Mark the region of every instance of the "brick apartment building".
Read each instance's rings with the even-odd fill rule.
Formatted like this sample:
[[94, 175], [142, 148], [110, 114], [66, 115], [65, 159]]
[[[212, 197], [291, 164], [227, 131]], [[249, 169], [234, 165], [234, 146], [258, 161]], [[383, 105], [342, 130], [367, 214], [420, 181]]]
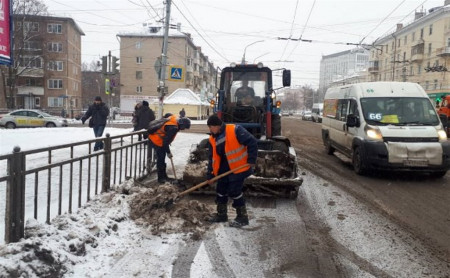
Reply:
[[[142, 32], [118, 34], [120, 38], [120, 74], [121, 86], [120, 90], [121, 96], [121, 109], [123, 113], [133, 108], [135, 103], [144, 99], [157, 102], [158, 96], [157, 88], [159, 84], [158, 63], [161, 56], [164, 33], [164, 29], [160, 26], [144, 26], [147, 28]], [[202, 100], [206, 100], [208, 96], [214, 94], [215, 79], [217, 72], [214, 66], [202, 52], [200, 47], [196, 46], [193, 42], [190, 35], [182, 32], [178, 29], [171, 29], [169, 33], [166, 74], [167, 79], [165, 83], [168, 88], [167, 94], [169, 95], [179, 88], [187, 88], [198, 94]], [[182, 74], [179, 79], [175, 79], [171, 78], [172, 68], [181, 69]]]
[[[2, 72], [8, 85], [14, 83], [14, 90], [12, 95], [7, 91], [7, 98], [13, 97], [14, 108], [26, 108], [41, 109], [57, 115], [64, 109], [71, 116], [82, 108], [81, 97], [81, 37], [84, 33], [72, 18], [44, 16], [13, 15], [14, 29], [14, 61], [17, 71], [16, 80], [8, 79], [8, 70], [7, 66], [2, 66]], [[0, 98], [0, 108], [7, 108], [6, 100], [2, 91]], [[9, 90], [9, 86], [1, 85], [1, 90]]]

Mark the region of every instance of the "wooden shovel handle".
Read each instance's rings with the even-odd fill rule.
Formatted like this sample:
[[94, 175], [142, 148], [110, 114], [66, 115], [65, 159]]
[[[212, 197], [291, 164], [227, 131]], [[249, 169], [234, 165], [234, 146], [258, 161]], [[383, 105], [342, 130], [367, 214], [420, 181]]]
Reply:
[[179, 196], [182, 196], [197, 189], [202, 187], [206, 185], [210, 182], [214, 182], [221, 178], [230, 174], [236, 171], [246, 167], [250, 166], [249, 164], [245, 164], [233, 169], [232, 169], [213, 178], [209, 180], [207, 180], [188, 189], [180, 193]]

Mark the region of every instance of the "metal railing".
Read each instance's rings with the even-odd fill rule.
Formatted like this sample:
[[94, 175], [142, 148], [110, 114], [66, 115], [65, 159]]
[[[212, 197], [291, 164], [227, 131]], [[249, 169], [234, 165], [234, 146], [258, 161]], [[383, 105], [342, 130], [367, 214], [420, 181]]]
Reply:
[[[135, 132], [122, 135], [112, 136], [108, 134], [102, 138], [26, 151], [21, 151], [19, 147], [15, 147], [12, 154], [0, 155], [0, 173], [6, 173], [6, 175], [0, 174], [0, 204], [6, 204], [0, 206], [0, 218], [4, 218], [4, 228], [0, 223], [0, 236], [4, 233], [4, 239], [6, 243], [19, 241], [24, 235], [25, 220], [31, 217], [49, 224], [51, 219], [66, 212], [71, 213], [82, 206], [97, 194], [108, 191], [112, 185], [121, 183], [128, 179], [143, 179], [149, 174], [154, 164], [153, 153], [148, 140], [138, 141], [136, 136], [144, 132]], [[104, 150], [92, 152], [93, 146], [97, 141], [104, 141]]]

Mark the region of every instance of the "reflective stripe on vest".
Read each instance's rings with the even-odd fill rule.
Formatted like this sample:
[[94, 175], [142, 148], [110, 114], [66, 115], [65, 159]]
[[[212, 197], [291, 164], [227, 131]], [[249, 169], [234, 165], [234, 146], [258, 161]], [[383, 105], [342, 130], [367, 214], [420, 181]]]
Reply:
[[149, 137], [153, 144], [159, 147], [162, 147], [163, 145], [163, 140], [166, 135], [165, 128], [166, 125], [171, 125], [178, 126], [176, 117], [173, 115], [171, 116], [170, 116], [168, 121], [161, 126], [154, 134], [150, 134]]
[[[231, 124], [227, 124], [225, 130], [225, 136], [217, 140], [214, 137], [210, 136], [209, 141], [213, 149], [212, 162], [213, 170], [213, 174], [217, 177], [219, 170], [221, 157], [217, 153], [217, 146], [225, 141], [225, 153], [230, 169], [235, 169], [247, 163], [247, 157], [248, 155], [246, 146], [239, 143], [236, 136], [235, 129], [235, 125]], [[235, 173], [239, 173], [247, 171], [251, 167], [249, 166], [236, 171]]]

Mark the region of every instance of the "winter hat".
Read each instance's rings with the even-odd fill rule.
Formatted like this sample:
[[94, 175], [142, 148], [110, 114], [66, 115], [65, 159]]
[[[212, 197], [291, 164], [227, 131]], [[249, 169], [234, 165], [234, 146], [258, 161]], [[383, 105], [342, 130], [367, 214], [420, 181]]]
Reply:
[[94, 99], [94, 101], [102, 101], [101, 97], [100, 96], [96, 96]]
[[223, 122], [222, 121], [215, 113], [214, 115], [212, 115], [208, 118], [207, 123], [208, 126], [221, 126]]
[[185, 129], [189, 129], [191, 125], [191, 122], [189, 118], [188, 118], [182, 117], [184, 118], [179, 118], [177, 121], [180, 126], [181, 131], [182, 130]]
[[145, 106], [147, 106], [148, 108], [149, 104], [148, 102], [144, 100], [143, 102], [142, 100], [142, 105]]

